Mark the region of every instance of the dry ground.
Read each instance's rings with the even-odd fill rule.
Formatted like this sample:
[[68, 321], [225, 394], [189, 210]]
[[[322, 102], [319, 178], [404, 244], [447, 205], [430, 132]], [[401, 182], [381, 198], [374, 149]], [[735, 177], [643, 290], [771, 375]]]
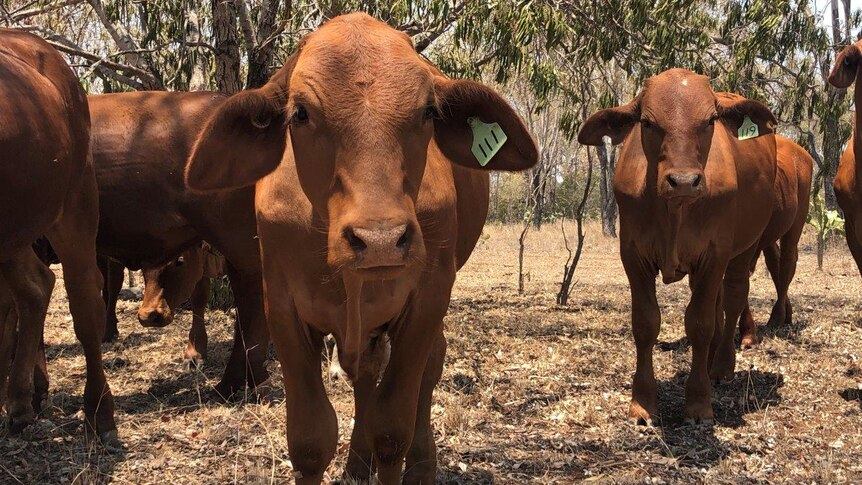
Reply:
[[[862, 482], [862, 412], [860, 394], [862, 340], [860, 278], [843, 242], [828, 250], [824, 272], [818, 271], [809, 233], [805, 238], [797, 278], [791, 289], [796, 316], [792, 328], [761, 329], [762, 347], [739, 354], [735, 381], [717, 387], [713, 398], [718, 422], [713, 428], [684, 426], [679, 418], [691, 351], [683, 336], [682, 314], [689, 294], [685, 282], [660, 288], [664, 326], [655, 356], [664, 428], [637, 427], [625, 419], [635, 356], [629, 329], [629, 296], [615, 241], [601, 237], [599, 227], [591, 225], [571, 304], [563, 309], [553, 304], [565, 254], [558, 226], [531, 233], [527, 241], [527, 293], [517, 295], [517, 227], [491, 227], [458, 279], [446, 324], [449, 348], [444, 375], [436, 393], [433, 417], [439, 451], [441, 483], [781, 483]], [[203, 373], [184, 373], [179, 362], [191, 317], [185, 312], [171, 328], [150, 331], [137, 325], [134, 314], [138, 302], [121, 302], [121, 342], [104, 346], [108, 376], [116, 398], [119, 432], [127, 451], [114, 454], [86, 447], [81, 436], [81, 397], [85, 363], [75, 340], [62, 289], [56, 289], [46, 328], [52, 405], [42, 420], [17, 438], [0, 431], [0, 483], [279, 483], [292, 475], [284, 434], [285, 415], [277, 362], [272, 364], [273, 378], [260, 392], [260, 399], [228, 404], [211, 401], [206, 392], [219, 378], [231, 340], [229, 314], [209, 313], [211, 354]], [[341, 422], [339, 453], [328, 474], [337, 478], [345, 461], [353, 395], [344, 381], [327, 381]], [[767, 316], [775, 292], [762, 267], [753, 278], [751, 303], [759, 323]]]

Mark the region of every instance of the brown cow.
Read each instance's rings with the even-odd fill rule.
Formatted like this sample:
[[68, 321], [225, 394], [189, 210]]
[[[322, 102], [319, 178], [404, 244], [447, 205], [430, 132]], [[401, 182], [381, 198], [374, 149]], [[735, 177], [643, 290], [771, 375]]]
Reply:
[[[465, 263], [480, 235], [488, 209], [489, 179], [471, 150], [474, 138], [467, 118], [475, 117], [486, 123], [497, 123], [509, 138], [483, 169], [524, 170], [537, 162], [537, 147], [516, 113], [495, 91], [477, 82], [448, 80], [416, 53], [409, 37], [365, 14], [352, 14], [331, 20], [302, 40], [297, 51], [266, 86], [234, 95], [207, 122], [186, 170], [190, 188], [211, 191], [256, 184], [256, 208], [263, 262], [268, 322], [282, 367], [286, 396], [288, 446], [299, 484], [319, 483], [335, 452], [338, 437], [336, 416], [323, 387], [320, 355], [324, 334], [335, 335], [341, 364], [353, 382], [357, 410], [346, 474], [364, 479], [372, 473], [372, 460], [382, 484], [397, 484], [406, 457], [405, 483], [433, 483], [436, 472], [436, 452], [430, 421], [432, 392], [442, 372], [445, 347], [442, 324], [457, 270]], [[389, 361], [378, 386], [377, 374], [388, 336], [391, 346]]]
[[[717, 97], [710, 88], [708, 78], [680, 69], [673, 69], [648, 79], [639, 95], [628, 105], [599, 111], [588, 119], [578, 136], [580, 143], [599, 146], [606, 135], [615, 143], [623, 142], [613, 187], [620, 210], [620, 255], [630, 284], [632, 303], [632, 326], [637, 352], [637, 366], [633, 381], [630, 418], [650, 424], [657, 416], [657, 391], [652, 354], [659, 333], [661, 316], [656, 297], [655, 278], [660, 271], [666, 284], [688, 275], [693, 294], [685, 314], [685, 328], [692, 347], [692, 364], [686, 387], [685, 417], [687, 422], [712, 422], [713, 414], [711, 399], [711, 380], [732, 377], [735, 364], [734, 340], [736, 323], [746, 303], [750, 263], [772, 212], [775, 171], [775, 139], [769, 124], [776, 120], [766, 106], [753, 100]], [[757, 124], [760, 137], [739, 141], [738, 131], [747, 116]], [[722, 318], [720, 304], [723, 291], [726, 319]]]
[[145, 326], [164, 326], [170, 324], [178, 307], [190, 300], [192, 313], [192, 324], [184, 357], [186, 366], [200, 368], [206, 359], [208, 339], [205, 326], [205, 314], [210, 292], [210, 279], [224, 275], [224, 258], [214, 253], [212, 249], [206, 242], [185, 251], [180, 259], [176, 260], [161, 268], [144, 271], [145, 288], [143, 299], [138, 311], [139, 322]]
[[[186, 189], [183, 179], [185, 164], [194, 142], [208, 115], [226, 99], [221, 95], [205, 92], [183, 93], [140, 92], [90, 96], [90, 105], [93, 125], [92, 148], [100, 192], [101, 214], [97, 244], [100, 254], [115, 259], [130, 268], [160, 268], [205, 239], [225, 257], [238, 312], [233, 349], [221, 381], [215, 390], [223, 396], [231, 396], [246, 383], [252, 387], [266, 379], [265, 359], [269, 340], [265, 322], [259, 246], [254, 211], [254, 187], [248, 187], [217, 194], [195, 194]], [[153, 320], [148, 322], [154, 325], [167, 323]]]
[[42, 234], [47, 236], [63, 265], [64, 280], [76, 334], [83, 347], [86, 360], [87, 380], [84, 392], [84, 409], [88, 427], [107, 442], [116, 440], [113, 399], [103, 371], [100, 343], [104, 326], [104, 309], [100, 297], [101, 279], [96, 262], [95, 240], [98, 223], [98, 197], [92, 162], [88, 154], [90, 123], [87, 100], [79, 82], [60, 55], [45, 42], [29, 34], [0, 28], [0, 154], [0, 181], [4, 182], [0, 195], [0, 294], [6, 310], [11, 297], [17, 310], [15, 319], [4, 311], [5, 328], [0, 334], [4, 341], [16, 333], [8, 328], [17, 322], [17, 340], [14, 346], [0, 341], [0, 350], [14, 353], [9, 378], [7, 402], [8, 421], [13, 431], [19, 431], [35, 419], [34, 404], [47, 394], [47, 376], [41, 343], [46, 313], [54, 283], [54, 275], [38, 258], [31, 246]]
[[[764, 255], [765, 261], [776, 288], [777, 298], [770, 315], [767, 325], [772, 326], [792, 324], [792, 306], [787, 295], [789, 286], [795, 274], [798, 255], [798, 243], [807, 220], [813, 167], [813, 159], [807, 151], [793, 141], [781, 136], [776, 136], [777, 162], [777, 172], [775, 180], [775, 192], [776, 198], [772, 217], [761, 238], [758, 254], [752, 262], [752, 272], [761, 250]], [[750, 348], [758, 344], [755, 322], [747, 303], [739, 322], [742, 348]], [[780, 249], [777, 243], [780, 239]]]
[[[838, 169], [833, 184], [838, 204], [844, 213], [845, 225], [845, 232], [847, 243], [856, 263], [858, 269], [862, 274], [862, 171], [862, 165], [857, 157], [862, 155], [862, 136], [860, 132], [859, 117], [857, 113], [854, 117], [854, 128], [853, 133], [842, 155]], [[856, 87], [854, 95], [856, 106], [862, 106], [862, 92], [858, 80], [862, 72], [862, 40], [844, 48], [838, 55], [833, 68], [829, 75], [828, 80], [831, 84], [839, 88], [847, 88], [856, 81]]]

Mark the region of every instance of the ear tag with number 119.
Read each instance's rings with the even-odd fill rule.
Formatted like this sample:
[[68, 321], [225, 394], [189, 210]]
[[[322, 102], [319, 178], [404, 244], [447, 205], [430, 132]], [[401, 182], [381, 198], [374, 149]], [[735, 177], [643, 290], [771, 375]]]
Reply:
[[758, 125], [751, 120], [748, 116], [745, 116], [742, 124], [738, 130], [738, 140], [744, 140], [754, 138], [759, 136], [759, 130]]
[[498, 123], [485, 123], [477, 117], [469, 117], [467, 121], [473, 132], [473, 139], [472, 152], [482, 167], [486, 166], [492, 158], [500, 149], [507, 140], [507, 136]]

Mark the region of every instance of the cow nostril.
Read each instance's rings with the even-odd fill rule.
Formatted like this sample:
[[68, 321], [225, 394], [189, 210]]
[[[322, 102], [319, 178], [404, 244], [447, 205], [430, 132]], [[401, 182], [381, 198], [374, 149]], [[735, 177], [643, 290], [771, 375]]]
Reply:
[[404, 232], [399, 238], [396, 243], [396, 247], [400, 250], [404, 250], [409, 246], [411, 237], [409, 228], [405, 228]]
[[698, 175], [695, 176], [693, 181], [692, 184], [691, 184], [693, 188], [697, 188], [700, 184], [702, 179], [702, 176], [698, 174]]
[[355, 252], [359, 252], [364, 250], [367, 248], [367, 244], [359, 237], [356, 235], [352, 229], [345, 229], [344, 236], [350, 246]]
[[673, 176], [671, 175], [672, 176], [668, 176], [667, 180], [670, 187], [674, 188], [678, 185]]

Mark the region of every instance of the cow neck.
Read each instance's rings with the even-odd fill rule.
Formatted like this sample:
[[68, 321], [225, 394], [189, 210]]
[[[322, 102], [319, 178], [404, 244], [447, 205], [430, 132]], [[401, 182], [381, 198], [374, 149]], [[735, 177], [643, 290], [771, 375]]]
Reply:
[[855, 164], [854, 168], [857, 181], [862, 179], [862, 163], [859, 163], [859, 160], [862, 155], [862, 130], [860, 130], [860, 119], [858, 110], [862, 107], [862, 89], [859, 87], [862, 86], [862, 68], [858, 68], [856, 76], [854, 94], [854, 101], [856, 108], [856, 113], [854, 113], [854, 129], [852, 139], [854, 152]]
[[361, 347], [362, 330], [361, 301], [363, 282], [358, 276], [344, 273], [343, 280], [346, 296], [345, 308], [346, 332], [343, 349], [339, 358], [341, 366], [354, 382], [359, 376], [358, 372]]
[[679, 280], [678, 271], [680, 264], [679, 252], [677, 243], [682, 220], [686, 211], [686, 207], [682, 206], [673, 207], [667, 204], [667, 215], [668, 225], [667, 238], [665, 242], [664, 255], [661, 268], [663, 283], [668, 284]]

